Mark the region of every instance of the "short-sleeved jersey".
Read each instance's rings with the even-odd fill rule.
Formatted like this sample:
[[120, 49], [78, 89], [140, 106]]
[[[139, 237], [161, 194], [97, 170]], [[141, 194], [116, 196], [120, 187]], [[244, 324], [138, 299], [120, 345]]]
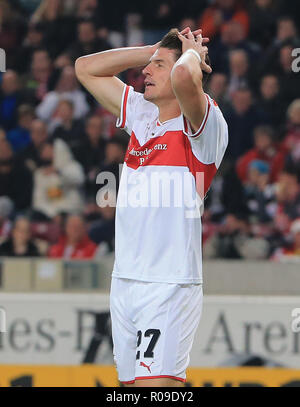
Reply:
[[189, 122], [182, 114], [163, 123], [159, 122], [159, 111], [156, 105], [144, 99], [143, 94], [134, 91], [132, 87], [126, 85], [123, 90], [121, 113], [116, 125], [126, 131], [130, 137], [122, 172], [118, 194], [116, 214], [115, 262], [112, 276], [151, 282], [182, 283], [202, 283], [201, 217], [200, 213], [203, 199], [222, 160], [228, 141], [228, 131], [226, 122], [217, 104], [207, 95], [206, 111], [201, 125], [197, 132], [193, 134]]

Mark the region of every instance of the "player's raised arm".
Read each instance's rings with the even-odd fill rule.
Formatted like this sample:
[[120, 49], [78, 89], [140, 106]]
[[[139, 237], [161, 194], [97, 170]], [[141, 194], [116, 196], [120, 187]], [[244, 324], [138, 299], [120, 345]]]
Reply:
[[175, 64], [171, 73], [171, 81], [174, 92], [184, 115], [189, 121], [195, 131], [200, 127], [205, 114], [207, 101], [202, 87], [203, 75], [203, 71], [209, 74], [212, 70], [210, 66], [206, 63], [206, 56], [208, 51], [207, 47], [203, 45], [203, 40], [201, 32], [195, 37], [190, 30], [184, 35], [178, 32], [178, 36], [182, 43], [182, 55]]
[[77, 78], [82, 84], [95, 98], [100, 104], [116, 116], [120, 115], [122, 95], [124, 83], [115, 76], [126, 69], [146, 65], [158, 46], [158, 44], [150, 46], [123, 48], [110, 50], [92, 54], [78, 58], [75, 63], [75, 67]]

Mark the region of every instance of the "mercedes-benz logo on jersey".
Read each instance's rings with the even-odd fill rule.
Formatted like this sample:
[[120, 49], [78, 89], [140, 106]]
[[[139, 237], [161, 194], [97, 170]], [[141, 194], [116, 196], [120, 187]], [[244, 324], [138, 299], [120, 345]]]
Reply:
[[139, 156], [148, 155], [154, 150], [150, 148], [150, 149], [147, 148], [143, 150], [139, 151], [136, 151], [133, 147], [132, 150], [128, 153], [135, 156]]

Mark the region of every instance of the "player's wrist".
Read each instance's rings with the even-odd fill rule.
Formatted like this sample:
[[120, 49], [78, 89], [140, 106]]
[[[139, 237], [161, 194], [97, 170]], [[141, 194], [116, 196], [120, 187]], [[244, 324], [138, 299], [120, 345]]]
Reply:
[[157, 43], [153, 45], [148, 45], [144, 46], [145, 51], [150, 55], [150, 57], [154, 54], [158, 47], [159, 43]]
[[188, 49], [183, 53], [188, 54], [192, 54], [196, 56], [199, 62], [200, 65], [202, 61], [200, 54], [195, 50], [196, 49], [190, 48]]

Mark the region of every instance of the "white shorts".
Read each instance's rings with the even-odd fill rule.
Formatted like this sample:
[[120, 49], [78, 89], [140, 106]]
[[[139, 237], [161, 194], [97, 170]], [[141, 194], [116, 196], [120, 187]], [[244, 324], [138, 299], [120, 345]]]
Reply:
[[135, 380], [164, 377], [168, 377], [186, 382], [186, 369], [189, 363], [189, 353], [192, 347], [195, 333], [201, 317], [203, 293], [201, 284], [176, 284], [145, 282], [121, 278], [112, 278], [110, 298], [110, 308], [112, 324], [113, 348], [114, 360], [116, 364], [120, 382], [133, 384]]

